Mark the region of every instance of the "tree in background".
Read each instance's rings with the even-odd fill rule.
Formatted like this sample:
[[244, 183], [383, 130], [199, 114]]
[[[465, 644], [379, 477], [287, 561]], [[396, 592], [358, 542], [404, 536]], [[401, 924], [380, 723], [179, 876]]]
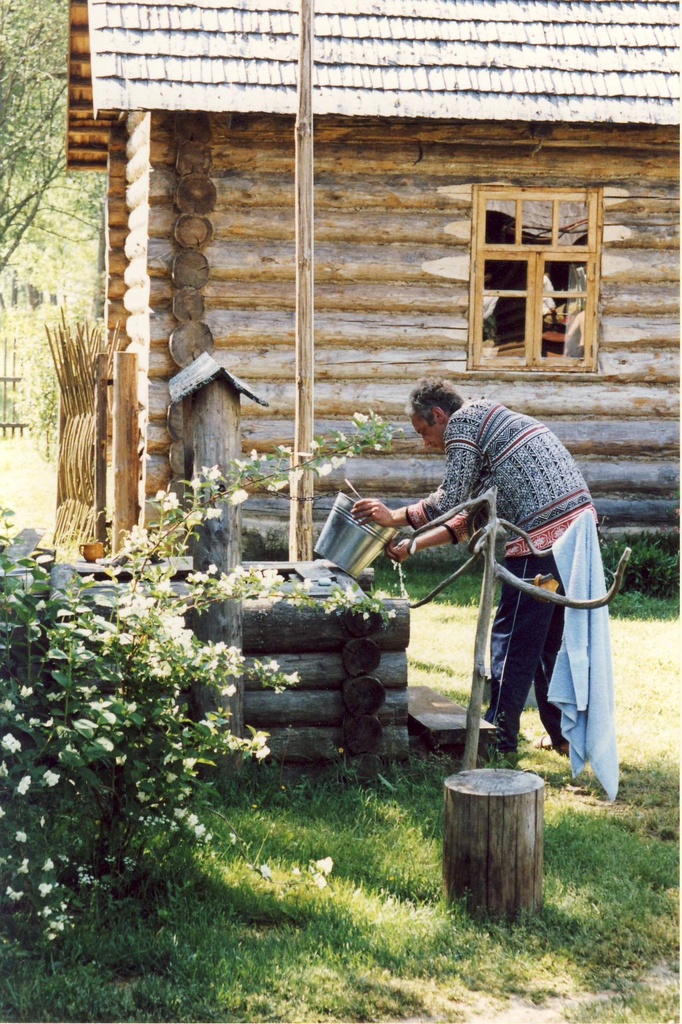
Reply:
[[56, 382], [44, 329], [57, 323], [63, 309], [70, 320], [96, 322], [101, 315], [103, 261], [101, 249], [104, 174], [66, 174], [65, 161], [66, 100], [68, 37], [68, 0], [0, 0], [0, 335], [16, 339], [22, 377], [23, 417], [41, 454], [48, 457], [53, 453], [57, 414]]

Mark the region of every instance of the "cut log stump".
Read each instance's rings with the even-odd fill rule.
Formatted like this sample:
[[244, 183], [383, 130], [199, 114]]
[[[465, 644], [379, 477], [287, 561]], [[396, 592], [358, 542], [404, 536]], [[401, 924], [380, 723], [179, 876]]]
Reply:
[[478, 769], [449, 776], [444, 783], [445, 801], [443, 869], [443, 891], [447, 902], [464, 897], [469, 912], [478, 917], [514, 917], [522, 911], [539, 912], [542, 905], [544, 782], [535, 774], [510, 770]]

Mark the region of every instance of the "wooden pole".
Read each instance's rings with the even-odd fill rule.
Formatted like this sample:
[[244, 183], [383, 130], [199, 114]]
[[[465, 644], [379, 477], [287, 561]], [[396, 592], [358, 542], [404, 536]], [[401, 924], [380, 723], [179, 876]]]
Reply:
[[[296, 146], [296, 343], [295, 436], [292, 462], [294, 469], [304, 460], [304, 453], [310, 453], [314, 427], [314, 285], [313, 134], [312, 89], [314, 20], [313, 0], [301, 0], [298, 112], [295, 132]], [[313, 553], [313, 528], [312, 501], [314, 494], [314, 478], [312, 473], [304, 471], [299, 479], [293, 478], [290, 487], [291, 507], [289, 553], [291, 561], [311, 560]]]
[[495, 593], [496, 491], [495, 487], [488, 493], [488, 531], [484, 541], [484, 562], [480, 604], [475, 639], [474, 664], [471, 693], [467, 711], [467, 721], [463, 767], [464, 771], [475, 769], [477, 761], [482, 707], [486, 675], [485, 670], [485, 658]]
[[[194, 473], [200, 473], [202, 469], [217, 466], [225, 476], [229, 476], [231, 460], [241, 457], [240, 417], [240, 394], [230, 385], [221, 380], [213, 380], [193, 395], [192, 421], [193, 429]], [[241, 563], [241, 527], [239, 507], [223, 500], [219, 505], [221, 517], [204, 521], [193, 546], [193, 567], [204, 573], [210, 565], [215, 565], [219, 571], [228, 572]], [[214, 603], [196, 619], [193, 625], [197, 637], [205, 641], [223, 642], [242, 649], [242, 613], [241, 600]], [[236, 688], [233, 696], [223, 696], [217, 687], [193, 685], [190, 692], [190, 713], [199, 721], [210, 711], [227, 710], [230, 716], [230, 731], [236, 735], [243, 735], [243, 681], [242, 677], [217, 681]]]
[[106, 540], [106, 485], [107, 463], [107, 399], [108, 377], [108, 353], [98, 354], [96, 361], [95, 392], [95, 429], [94, 494], [95, 538], [103, 544]]
[[140, 477], [139, 434], [137, 379], [138, 365], [137, 354], [133, 352], [117, 352], [114, 358], [113, 446], [114, 480], [114, 511], [112, 537], [112, 549], [114, 553], [119, 550], [124, 536], [139, 520], [139, 481]]

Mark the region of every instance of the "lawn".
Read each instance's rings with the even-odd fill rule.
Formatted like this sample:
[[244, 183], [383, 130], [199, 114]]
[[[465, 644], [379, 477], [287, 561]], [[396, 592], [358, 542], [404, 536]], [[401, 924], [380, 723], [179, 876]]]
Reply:
[[[416, 756], [404, 764], [387, 766], [375, 784], [361, 785], [344, 759], [324, 771], [294, 777], [269, 764], [254, 765], [216, 784], [214, 801], [205, 815], [216, 838], [211, 852], [197, 854], [178, 848], [158, 866], [151, 850], [148, 870], [122, 894], [84, 891], [81, 921], [60, 943], [45, 946], [7, 931], [0, 968], [0, 1019], [6, 1021], [463, 1021], [549, 1024], [555, 1022], [678, 1022], [679, 603], [625, 592], [611, 609], [621, 781], [617, 802], [609, 804], [590, 770], [573, 780], [566, 760], [531, 746], [542, 730], [536, 711], [524, 713], [520, 769], [538, 773], [546, 781], [544, 907], [540, 916], [511, 923], [473, 921], [460, 905], [446, 907], [441, 895], [443, 780], [460, 766], [448, 756]], [[479, 580], [465, 577], [430, 604], [412, 612], [409, 669], [410, 685], [429, 685], [465, 704], [470, 686]], [[28, 440], [0, 441], [0, 503], [14, 507], [17, 527], [52, 526], [55, 471], [37, 459]], [[412, 599], [425, 595], [449, 570], [406, 565], [405, 582]], [[319, 889], [309, 865], [330, 856], [334, 865], [327, 888]], [[385, 563], [378, 568], [377, 585], [400, 594], [399, 576]]]
[[[178, 848], [159, 871], [151, 851], [148, 871], [115, 900], [106, 890], [90, 897], [79, 923], [58, 946], [33, 947], [18, 935], [6, 943], [0, 986], [0, 1019], [7, 1021], [477, 1021], [670, 1022], [678, 1020], [678, 848], [679, 628], [677, 603], [624, 595], [614, 607], [612, 621], [622, 778], [619, 799], [610, 805], [590, 771], [574, 781], [564, 758], [531, 747], [540, 727], [536, 712], [526, 712], [520, 769], [537, 772], [546, 784], [544, 906], [541, 916], [512, 923], [476, 922], [458, 905], [447, 907], [441, 897], [442, 781], [459, 767], [451, 758], [430, 756], [387, 767], [375, 784], [361, 786], [344, 760], [324, 772], [293, 778], [273, 765], [255, 765], [219, 782], [209, 817], [216, 839], [212, 853], [192, 854]], [[426, 683], [464, 702], [470, 677], [478, 581], [468, 579], [412, 615], [410, 683]], [[441, 577], [408, 566], [407, 587], [413, 596], [423, 593]], [[334, 864], [327, 888], [318, 888], [308, 865], [329, 856]], [[399, 588], [391, 569], [381, 573], [381, 586]]]

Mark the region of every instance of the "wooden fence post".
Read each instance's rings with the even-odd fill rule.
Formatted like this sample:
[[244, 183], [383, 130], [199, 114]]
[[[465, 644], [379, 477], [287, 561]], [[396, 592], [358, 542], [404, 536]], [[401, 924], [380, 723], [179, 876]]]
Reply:
[[107, 413], [108, 357], [107, 353], [100, 353], [96, 360], [95, 387], [95, 426], [94, 493], [95, 538], [103, 544], [106, 540], [106, 486], [107, 464]]
[[132, 352], [117, 352], [114, 358], [113, 446], [114, 480], [114, 511], [112, 537], [112, 552], [118, 552], [124, 536], [139, 521], [139, 489], [140, 469], [137, 377], [137, 354]]

